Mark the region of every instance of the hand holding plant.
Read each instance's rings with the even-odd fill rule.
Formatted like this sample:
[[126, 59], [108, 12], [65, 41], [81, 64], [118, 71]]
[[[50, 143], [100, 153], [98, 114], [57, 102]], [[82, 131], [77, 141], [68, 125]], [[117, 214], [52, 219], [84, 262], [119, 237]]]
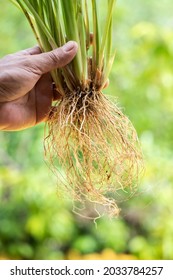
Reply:
[[74, 42], [69, 42], [63, 47], [56, 49], [52, 52], [42, 53], [39, 47], [35, 47], [30, 49], [21, 51], [17, 53], [8, 55], [0, 60], [0, 130], [21, 130], [35, 125], [40, 122], [45, 121], [52, 105], [53, 95], [52, 78], [49, 72], [50, 71], [56, 68], [62, 67], [69, 63], [74, 57], [77, 51], [77, 44]]

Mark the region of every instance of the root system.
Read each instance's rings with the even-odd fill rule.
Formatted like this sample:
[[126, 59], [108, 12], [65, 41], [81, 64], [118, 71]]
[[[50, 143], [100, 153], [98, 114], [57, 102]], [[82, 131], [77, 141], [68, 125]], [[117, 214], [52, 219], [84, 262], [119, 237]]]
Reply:
[[45, 148], [46, 156], [53, 170], [59, 179], [58, 188], [66, 190], [66, 195], [82, 203], [90, 201], [97, 205], [101, 204], [109, 215], [116, 215], [120, 212], [117, 205], [116, 196], [119, 190], [129, 190], [133, 193], [137, 187], [139, 174], [142, 166], [142, 159], [141, 150], [135, 130], [129, 120], [118, 108], [115, 104], [108, 100], [106, 96], [100, 91], [93, 88], [84, 91], [79, 88], [72, 92], [68, 91], [60, 102], [56, 105], [51, 113], [47, 123], [48, 135], [45, 139]]

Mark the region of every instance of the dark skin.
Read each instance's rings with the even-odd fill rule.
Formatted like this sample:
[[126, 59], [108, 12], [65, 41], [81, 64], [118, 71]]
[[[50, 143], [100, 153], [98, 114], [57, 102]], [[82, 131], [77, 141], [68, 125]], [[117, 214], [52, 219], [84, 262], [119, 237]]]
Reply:
[[53, 92], [52, 79], [50, 73], [51, 70], [67, 65], [73, 59], [77, 52], [78, 47], [76, 42], [71, 41], [62, 47], [46, 53], [41, 53], [40, 48], [36, 47], [13, 54], [8, 55], [0, 60], [0, 130], [12, 131], [25, 129], [34, 126], [39, 123], [45, 121], [48, 113], [50, 111], [53, 98]]

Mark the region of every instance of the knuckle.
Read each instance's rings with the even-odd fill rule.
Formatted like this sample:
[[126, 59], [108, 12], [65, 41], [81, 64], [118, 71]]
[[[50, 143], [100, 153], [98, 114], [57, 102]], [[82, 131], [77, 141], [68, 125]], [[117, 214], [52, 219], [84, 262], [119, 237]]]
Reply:
[[50, 52], [49, 56], [50, 54], [50, 58], [52, 62], [52, 64], [54, 64], [56, 66], [61, 64], [61, 57], [59, 53], [60, 52], [56, 52], [56, 53], [53, 51], [51, 52]]
[[6, 55], [5, 55], [3, 59], [6, 60], [10, 60], [14, 58], [14, 54], [8, 54]]
[[42, 70], [40, 66], [39, 67], [39, 62], [38, 64], [36, 59], [34, 62], [32, 56], [28, 56], [28, 58], [27, 56], [24, 62], [23, 60], [23, 65], [22, 65], [24, 69], [28, 72], [37, 75], [35, 76], [40, 76], [42, 74]]
[[55, 51], [50, 52], [50, 57], [52, 61], [53, 64], [57, 67], [62, 67], [64, 64], [64, 54], [62, 50], [61, 49], [60, 47], [59, 49], [58, 49]]

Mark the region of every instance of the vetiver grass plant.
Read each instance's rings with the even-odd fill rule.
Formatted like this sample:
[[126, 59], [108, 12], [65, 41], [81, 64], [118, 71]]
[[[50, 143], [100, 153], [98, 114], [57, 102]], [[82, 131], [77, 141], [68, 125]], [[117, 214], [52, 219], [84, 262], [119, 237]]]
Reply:
[[51, 74], [57, 91], [61, 97], [59, 101], [54, 105], [53, 109], [50, 113], [46, 124], [45, 151], [46, 156], [51, 167], [56, 174], [58, 179], [58, 187], [72, 198], [74, 202], [79, 201], [82, 205], [89, 201], [93, 202], [97, 213], [98, 205], [102, 205], [105, 211], [110, 215], [116, 215], [120, 212], [117, 203], [116, 198], [120, 190], [133, 192], [137, 189], [138, 180], [142, 165], [142, 157], [137, 135], [133, 126], [129, 120], [114, 103], [109, 100], [102, 91], [107, 81], [115, 56], [115, 51], [112, 46], [112, 23], [115, 0], [110, 0], [104, 1], [105, 11], [104, 25], [101, 31], [100, 27], [99, 6], [103, 4], [101, 0], [10, 0], [20, 8], [25, 15], [34, 33], [40, 47], [43, 52], [49, 51], [61, 46], [69, 40], [73, 40], [77, 42], [79, 47], [77, 55], [71, 63], [64, 68], [55, 70]]

